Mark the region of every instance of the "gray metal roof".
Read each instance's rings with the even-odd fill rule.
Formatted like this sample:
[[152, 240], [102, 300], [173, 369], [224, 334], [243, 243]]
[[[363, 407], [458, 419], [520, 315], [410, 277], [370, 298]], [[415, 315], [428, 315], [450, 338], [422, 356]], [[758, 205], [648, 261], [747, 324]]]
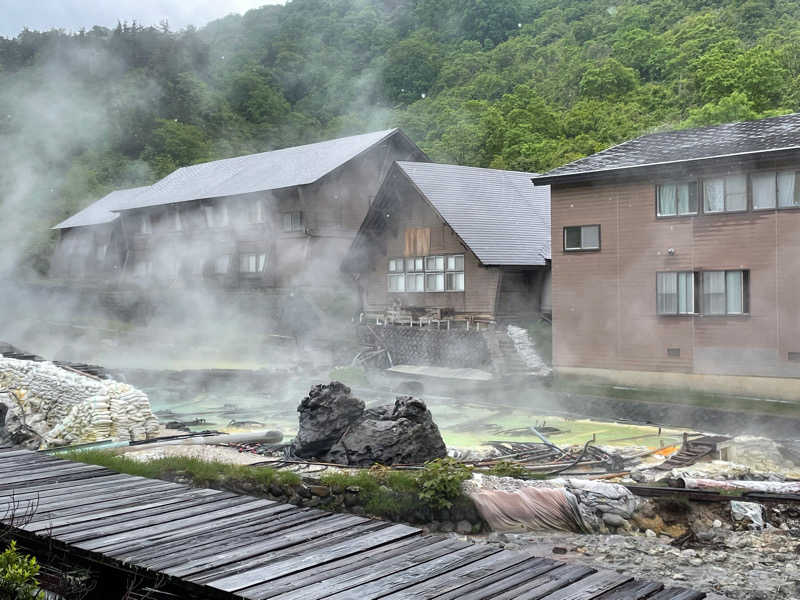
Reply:
[[545, 183], [557, 178], [581, 175], [587, 176], [630, 168], [659, 165], [800, 148], [800, 112], [753, 121], [732, 123], [716, 126], [656, 133], [642, 136], [554, 169], [534, 179]]
[[51, 229], [63, 229], [82, 226], [97, 225], [111, 222], [117, 219], [119, 215], [111, 211], [117, 209], [124, 204], [131, 201], [140, 194], [146, 190], [149, 186], [138, 187], [113, 191], [55, 226]]
[[430, 163], [397, 161], [397, 165], [423, 194], [433, 207], [484, 265], [543, 265], [551, 256], [550, 227], [550, 186], [533, 186], [530, 179], [537, 174], [530, 173]]
[[180, 168], [152, 185], [148, 191], [129, 200], [116, 210], [122, 210], [257, 192], [308, 184], [312, 183], [363, 152], [399, 131], [397, 128], [261, 153], [214, 161]]

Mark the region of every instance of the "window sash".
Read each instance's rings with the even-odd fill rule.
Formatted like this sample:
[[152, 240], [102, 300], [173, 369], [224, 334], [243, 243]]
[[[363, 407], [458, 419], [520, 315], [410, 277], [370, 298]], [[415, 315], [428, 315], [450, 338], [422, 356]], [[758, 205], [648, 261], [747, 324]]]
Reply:
[[444, 277], [444, 273], [425, 273], [425, 292], [440, 292], [444, 291], [445, 284]]
[[450, 291], [459, 292], [464, 291], [464, 272], [446, 272], [446, 278], [445, 285], [446, 291]]
[[423, 257], [410, 257], [405, 259], [406, 272], [423, 272]]
[[592, 250], [600, 248], [599, 227], [598, 225], [581, 226], [581, 248], [585, 250]]
[[777, 195], [779, 208], [796, 207], [800, 206], [800, 195], [798, 191], [796, 171], [781, 171], [777, 173]]
[[146, 215], [142, 215], [140, 223], [140, 234], [149, 234], [152, 232], [152, 228], [151, 219], [149, 214], [144, 214]]
[[405, 275], [405, 292], [424, 292], [424, 273], [410, 273]]
[[183, 230], [182, 220], [179, 209], [175, 208], [173, 211], [173, 220], [172, 227], [173, 231], [177, 231], [179, 232]]
[[777, 191], [777, 176], [776, 172], [769, 172], [765, 173], [755, 173], [751, 175], [751, 185], [754, 210], [774, 209], [776, 207]]
[[726, 297], [726, 314], [742, 314], [744, 311], [744, 279], [742, 271], [725, 271]]
[[709, 213], [717, 213], [725, 211], [724, 187], [724, 180], [721, 178], [705, 179], [703, 188], [704, 204], [704, 212]]
[[448, 255], [447, 258], [446, 271], [464, 271], [464, 255]]
[[444, 256], [438, 255], [432, 256], [426, 256], [424, 261], [425, 267], [425, 271], [430, 272], [437, 272], [444, 271]]
[[395, 258], [393, 259], [389, 259], [388, 270], [391, 273], [403, 273], [403, 258]]
[[402, 274], [391, 274], [387, 276], [388, 290], [390, 292], [404, 292], [405, 290], [404, 281], [405, 283], [405, 276]]
[[725, 271], [707, 271], [703, 273], [703, 310], [704, 314], [715, 315], [722, 315], [726, 314], [726, 289], [725, 291], [726, 280]]

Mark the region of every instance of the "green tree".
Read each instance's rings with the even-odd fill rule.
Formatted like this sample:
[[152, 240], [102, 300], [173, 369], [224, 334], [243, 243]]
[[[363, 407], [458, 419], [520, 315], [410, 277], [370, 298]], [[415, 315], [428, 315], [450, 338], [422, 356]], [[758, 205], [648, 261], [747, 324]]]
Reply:
[[582, 96], [597, 98], [615, 98], [625, 95], [636, 87], [638, 78], [634, 69], [627, 67], [614, 58], [609, 58], [601, 63], [587, 68], [580, 81], [580, 90]]
[[151, 143], [147, 148], [143, 156], [151, 165], [157, 177], [163, 177], [176, 169], [180, 167], [211, 160], [211, 147], [203, 132], [199, 127], [178, 122], [161, 119], [153, 133]]

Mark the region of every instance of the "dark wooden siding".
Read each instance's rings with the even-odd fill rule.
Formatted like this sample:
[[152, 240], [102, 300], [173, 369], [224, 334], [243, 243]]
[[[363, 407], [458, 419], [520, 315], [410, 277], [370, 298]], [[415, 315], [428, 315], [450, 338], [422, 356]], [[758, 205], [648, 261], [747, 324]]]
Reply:
[[[655, 215], [655, 185], [647, 182], [552, 189], [554, 362], [557, 367], [581, 367], [630, 370], [773, 376], [800, 376], [800, 364], [787, 361], [791, 345], [800, 346], [800, 321], [795, 310], [800, 300], [800, 211], [790, 210], [658, 219]], [[742, 269], [750, 271], [750, 314], [741, 316], [657, 316], [656, 311], [656, 275], [657, 271]], [[563, 226], [601, 224], [601, 250], [597, 252], [564, 253], [563, 248]], [[667, 348], [680, 348], [680, 357], [667, 356]]]
[[[364, 309], [368, 311], [381, 311], [387, 309], [396, 301], [405, 307], [434, 308], [451, 309], [459, 313], [494, 315], [500, 268], [482, 266], [475, 255], [468, 249], [430, 206], [406, 180], [402, 179], [392, 185], [386, 193], [396, 194], [390, 224], [382, 234], [369, 245], [369, 269], [361, 275], [361, 285], [365, 292]], [[387, 280], [388, 259], [405, 256], [405, 229], [412, 228], [430, 228], [430, 254], [464, 254], [465, 292], [454, 292], [389, 293]]]
[[[285, 288], [297, 286], [341, 286], [344, 282], [339, 267], [391, 164], [397, 160], [426, 160], [419, 150], [398, 133], [313, 184], [291, 188], [209, 200], [179, 203], [183, 231], [174, 231], [172, 227], [172, 206], [160, 206], [122, 214], [129, 250], [125, 272], [133, 275], [138, 261], [152, 261], [154, 278], [171, 279], [170, 266], [179, 256], [187, 265], [178, 281], [190, 282], [199, 279], [191, 265], [204, 261], [203, 278], [230, 287], [271, 286]], [[243, 253], [266, 253], [269, 258], [266, 272], [257, 274], [240, 274], [238, 256]], [[224, 204], [228, 210], [229, 225], [222, 227], [207, 227], [203, 207], [207, 204]], [[302, 211], [305, 231], [288, 232], [282, 231], [281, 214]], [[264, 200], [267, 211], [266, 223], [252, 224], [249, 217], [254, 202]], [[213, 272], [213, 259], [225, 254], [230, 255], [229, 273], [221, 276]], [[143, 214], [151, 215], [152, 233], [138, 233], [138, 222]]]

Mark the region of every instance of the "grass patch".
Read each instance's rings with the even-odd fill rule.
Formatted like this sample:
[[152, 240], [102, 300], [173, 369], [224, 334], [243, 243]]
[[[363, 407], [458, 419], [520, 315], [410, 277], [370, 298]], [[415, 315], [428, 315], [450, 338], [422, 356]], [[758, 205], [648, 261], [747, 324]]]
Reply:
[[141, 462], [110, 451], [98, 450], [64, 452], [59, 457], [68, 460], [102, 466], [120, 473], [155, 479], [168, 479], [170, 475], [180, 474], [190, 478], [198, 486], [208, 486], [226, 481], [239, 481], [264, 486], [277, 482], [286, 485], [295, 485], [300, 483], [300, 477], [294, 473], [280, 472], [268, 468], [241, 466], [186, 457], [170, 457]]

